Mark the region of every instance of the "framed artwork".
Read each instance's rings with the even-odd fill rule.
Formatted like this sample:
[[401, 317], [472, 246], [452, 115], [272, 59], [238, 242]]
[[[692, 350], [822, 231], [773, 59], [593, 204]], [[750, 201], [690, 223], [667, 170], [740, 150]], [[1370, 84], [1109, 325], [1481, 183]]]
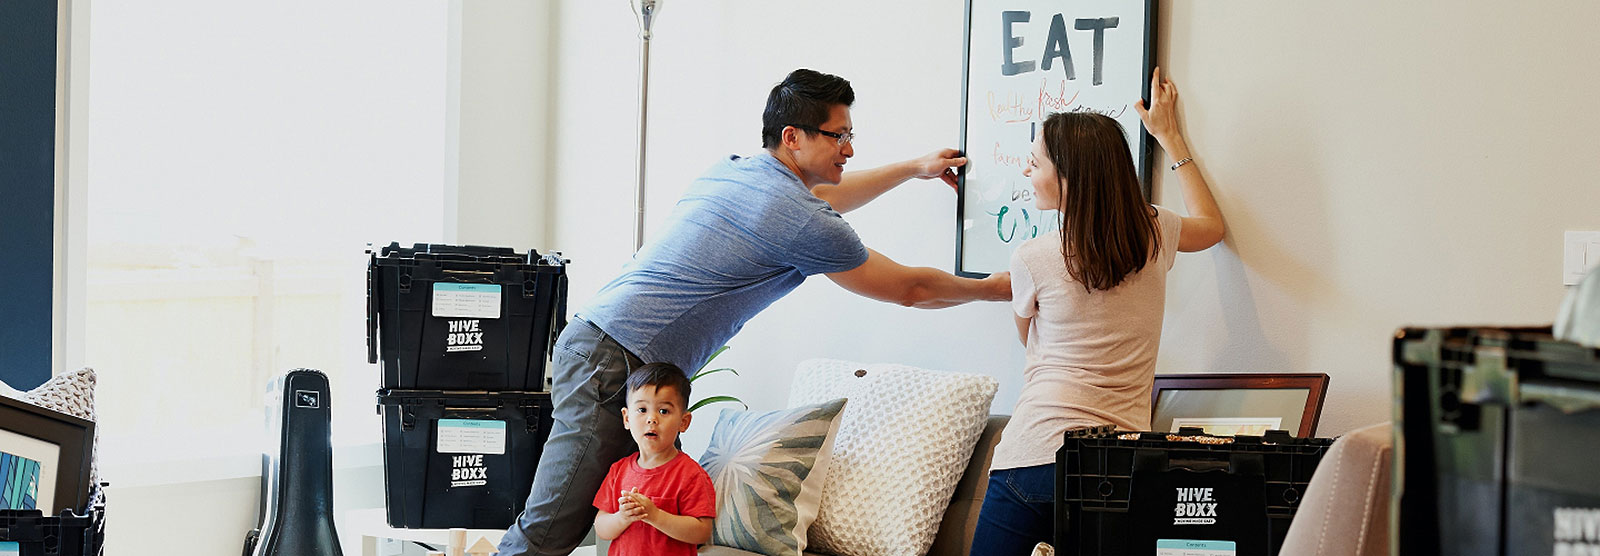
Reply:
[[1156, 375], [1152, 392], [1152, 430], [1176, 432], [1182, 426], [1199, 427], [1214, 435], [1259, 435], [1268, 430], [1285, 430], [1297, 437], [1308, 438], [1314, 436], [1330, 376], [1320, 373], [1202, 373], [1196, 374]]
[[90, 460], [94, 435], [94, 422], [33, 405], [16, 399], [0, 396], [0, 482], [0, 509], [37, 509], [48, 515], [58, 515], [64, 508], [82, 514], [90, 492]]
[[1032, 184], [1022, 173], [1045, 118], [1057, 112], [1096, 111], [1114, 118], [1122, 127], [1147, 200], [1150, 196], [1150, 154], [1153, 144], [1134, 108], [1134, 102], [1149, 96], [1149, 82], [1154, 64], [1156, 8], [1155, 0], [967, 0], [960, 148], [969, 161], [958, 173], [956, 275], [976, 278], [1008, 269], [1010, 253], [1022, 242], [1060, 227], [1059, 213], [1036, 209]]

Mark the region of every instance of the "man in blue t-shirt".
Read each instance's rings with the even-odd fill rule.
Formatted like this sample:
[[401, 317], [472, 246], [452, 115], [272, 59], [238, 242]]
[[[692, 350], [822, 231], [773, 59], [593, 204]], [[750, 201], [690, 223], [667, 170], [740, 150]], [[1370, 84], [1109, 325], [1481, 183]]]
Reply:
[[961, 278], [933, 268], [903, 266], [864, 246], [840, 213], [858, 208], [910, 178], [940, 178], [954, 187], [954, 168], [967, 162], [953, 148], [871, 170], [844, 174], [844, 165], [853, 154], [850, 108], [855, 96], [846, 79], [800, 68], [771, 90], [763, 116], [763, 153], [750, 157], [729, 156], [692, 184], [672, 213], [662, 231], [642, 248], [621, 275], [604, 287], [576, 316], [557, 341], [553, 357], [555, 421], [523, 513], [500, 542], [500, 555], [568, 555], [583, 538], [596, 514], [591, 502], [610, 465], [628, 454], [634, 445], [622, 423], [624, 384], [630, 370], [647, 362], [669, 362], [683, 369], [696, 369], [756, 314], [798, 286], [809, 275], [824, 274], [845, 289], [868, 298], [922, 308], [941, 308], [973, 301], [1008, 301], [1011, 296], [1009, 274], [999, 273], [982, 280]]

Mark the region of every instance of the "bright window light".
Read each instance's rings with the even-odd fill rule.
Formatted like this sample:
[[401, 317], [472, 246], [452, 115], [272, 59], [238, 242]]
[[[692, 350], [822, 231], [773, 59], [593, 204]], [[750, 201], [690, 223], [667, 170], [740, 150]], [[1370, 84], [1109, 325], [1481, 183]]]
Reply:
[[87, 201], [88, 253], [85, 361], [98, 371], [97, 407], [106, 460], [197, 458], [253, 452], [261, 447], [264, 395], [269, 378], [297, 366], [319, 369], [330, 375], [335, 444], [374, 443], [381, 434], [373, 402], [380, 371], [365, 359], [365, 245], [369, 242], [441, 242], [445, 234], [448, 4], [434, 1], [221, 3], [204, 0], [152, 2], [95, 2], [92, 9]]

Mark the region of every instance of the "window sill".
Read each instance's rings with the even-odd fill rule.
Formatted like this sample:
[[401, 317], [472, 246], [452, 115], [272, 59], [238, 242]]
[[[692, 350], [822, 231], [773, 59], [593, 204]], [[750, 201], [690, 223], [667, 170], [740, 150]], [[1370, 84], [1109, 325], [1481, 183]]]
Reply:
[[[100, 466], [101, 477], [113, 488], [135, 488], [234, 479], [260, 477], [262, 470], [262, 453], [235, 451], [230, 453], [201, 455], [193, 453], [177, 454], [168, 453], [166, 457], [104, 458]], [[374, 442], [334, 446], [333, 467], [335, 471], [355, 468], [382, 467], [382, 444]]]

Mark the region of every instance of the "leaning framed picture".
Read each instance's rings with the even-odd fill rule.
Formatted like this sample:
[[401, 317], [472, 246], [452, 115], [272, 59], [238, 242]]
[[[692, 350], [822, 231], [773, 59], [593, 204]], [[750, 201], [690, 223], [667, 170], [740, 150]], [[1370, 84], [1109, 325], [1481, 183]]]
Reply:
[[90, 462], [94, 432], [93, 422], [0, 395], [0, 509], [37, 509], [48, 515], [56, 515], [67, 508], [82, 515], [90, 493]]
[[1260, 435], [1269, 430], [1284, 430], [1297, 437], [1307, 438], [1314, 436], [1330, 376], [1322, 373], [1195, 373], [1191, 374], [1155, 375], [1152, 393], [1152, 430], [1174, 432], [1183, 427], [1198, 427], [1213, 435]]

